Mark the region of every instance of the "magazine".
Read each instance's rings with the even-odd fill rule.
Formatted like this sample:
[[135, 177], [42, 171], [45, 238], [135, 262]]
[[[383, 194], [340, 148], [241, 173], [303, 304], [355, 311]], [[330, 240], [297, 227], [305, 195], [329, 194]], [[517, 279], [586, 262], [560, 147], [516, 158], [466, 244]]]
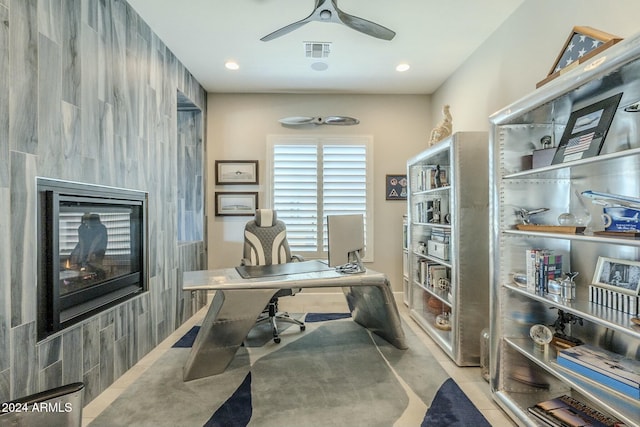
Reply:
[[538, 403], [527, 410], [539, 419], [552, 426], [563, 427], [621, 427], [626, 425], [618, 420], [602, 413], [579, 401], [567, 395], [564, 395], [556, 398]]

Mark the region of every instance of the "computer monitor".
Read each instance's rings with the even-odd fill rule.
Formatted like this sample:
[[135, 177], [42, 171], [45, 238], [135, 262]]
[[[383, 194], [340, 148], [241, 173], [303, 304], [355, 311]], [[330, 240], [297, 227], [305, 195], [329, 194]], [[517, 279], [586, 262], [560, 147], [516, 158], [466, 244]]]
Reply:
[[364, 216], [361, 214], [351, 214], [347, 215], [327, 215], [328, 239], [328, 255], [329, 266], [334, 267], [340, 267], [350, 263], [356, 264], [357, 269], [350, 268], [348, 272], [361, 272], [365, 271], [361, 258], [364, 256]]

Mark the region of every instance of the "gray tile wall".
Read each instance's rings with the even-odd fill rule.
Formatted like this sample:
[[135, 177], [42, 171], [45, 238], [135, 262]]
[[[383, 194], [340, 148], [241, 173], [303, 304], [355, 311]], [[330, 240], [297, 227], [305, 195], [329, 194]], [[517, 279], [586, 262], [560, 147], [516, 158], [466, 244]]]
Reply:
[[203, 224], [203, 190], [202, 185], [204, 181], [203, 172], [203, 138], [202, 113], [198, 111], [179, 111], [177, 116], [178, 132], [178, 216], [179, 220], [178, 237], [179, 241], [196, 241], [203, 240], [204, 231]]
[[[177, 91], [184, 93], [206, 115], [206, 92], [124, 0], [0, 0], [0, 402], [76, 381], [86, 382], [85, 403], [89, 402], [207, 302], [205, 294], [181, 292], [182, 271], [205, 268], [204, 236], [196, 224], [204, 209], [201, 202], [204, 190], [202, 169], [178, 166], [202, 160], [202, 140], [195, 145], [177, 133], [193, 133], [194, 126], [203, 126], [202, 120], [185, 114], [186, 120], [179, 120], [177, 112]], [[36, 176], [139, 190], [149, 192], [149, 291], [38, 343], [36, 336], [36, 255], [40, 237], [36, 234]], [[178, 231], [193, 241], [188, 243], [178, 241]]]

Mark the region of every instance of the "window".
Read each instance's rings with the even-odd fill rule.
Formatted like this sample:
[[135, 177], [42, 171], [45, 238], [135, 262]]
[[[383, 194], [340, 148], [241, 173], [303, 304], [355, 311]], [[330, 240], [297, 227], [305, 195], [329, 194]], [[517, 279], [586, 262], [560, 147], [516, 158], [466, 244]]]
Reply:
[[268, 171], [271, 181], [268, 198], [271, 207], [278, 212], [278, 218], [287, 224], [287, 235], [292, 251], [309, 258], [327, 258], [327, 233], [326, 216], [336, 214], [363, 214], [365, 221], [365, 261], [373, 261], [373, 224], [372, 161], [373, 157], [371, 137], [354, 136], [336, 137], [305, 137], [269, 136], [269, 154]]

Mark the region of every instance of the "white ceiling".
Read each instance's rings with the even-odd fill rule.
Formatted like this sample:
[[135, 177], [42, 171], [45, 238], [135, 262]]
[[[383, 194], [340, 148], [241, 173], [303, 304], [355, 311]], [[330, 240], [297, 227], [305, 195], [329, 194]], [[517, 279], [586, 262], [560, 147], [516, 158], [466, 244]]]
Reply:
[[[392, 41], [376, 39], [342, 25], [329, 22], [311, 22], [286, 35], [267, 42], [259, 41], [262, 37], [284, 26], [307, 17], [314, 10], [315, 0], [127, 0], [131, 5], [208, 92], [231, 93], [347, 93], [432, 94], [524, 0], [338, 0], [337, 5], [342, 11], [380, 24], [396, 32]], [[319, 60], [305, 57], [303, 45], [305, 41], [332, 43], [330, 57], [321, 61], [327, 64], [326, 71], [315, 71], [310, 66]], [[228, 71], [223, 64], [230, 59], [237, 61], [241, 67], [236, 71]], [[400, 62], [408, 62], [412, 68], [402, 74], [394, 70]]]

